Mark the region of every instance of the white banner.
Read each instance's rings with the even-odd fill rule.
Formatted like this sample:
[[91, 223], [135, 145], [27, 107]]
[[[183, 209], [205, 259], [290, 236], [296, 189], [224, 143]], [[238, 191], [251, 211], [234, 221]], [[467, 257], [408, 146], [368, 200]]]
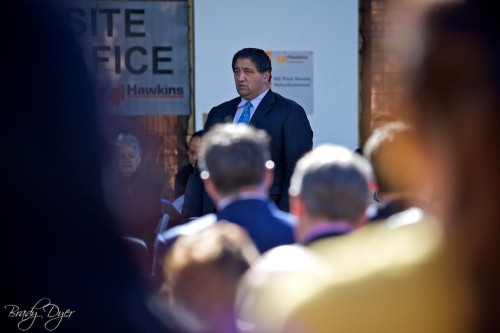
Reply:
[[272, 90], [286, 97], [293, 100], [302, 106], [305, 110], [307, 114], [313, 114], [313, 52], [303, 51], [266, 51], [270, 57], [272, 62]]

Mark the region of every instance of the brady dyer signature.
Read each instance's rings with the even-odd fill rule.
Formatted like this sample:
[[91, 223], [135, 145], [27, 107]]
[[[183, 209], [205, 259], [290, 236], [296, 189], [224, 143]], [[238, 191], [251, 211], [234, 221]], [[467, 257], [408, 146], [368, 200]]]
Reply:
[[53, 304], [49, 298], [40, 298], [29, 310], [21, 310], [18, 305], [11, 304], [5, 305], [4, 308], [9, 311], [8, 318], [15, 318], [19, 320], [17, 327], [22, 331], [26, 331], [30, 329], [38, 318], [41, 320], [46, 330], [53, 331], [58, 328], [64, 318], [70, 318], [75, 311], [68, 309], [64, 311], [60, 310], [59, 306]]

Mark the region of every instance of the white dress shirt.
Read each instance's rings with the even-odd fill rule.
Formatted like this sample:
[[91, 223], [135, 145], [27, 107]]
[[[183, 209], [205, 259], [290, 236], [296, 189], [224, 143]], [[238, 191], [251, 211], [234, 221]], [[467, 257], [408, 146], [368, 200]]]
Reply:
[[[252, 105], [250, 108], [250, 119], [251, 119], [256, 110], [263, 98], [269, 90], [269, 88], [262, 93], [258, 96], [252, 100], [250, 101]], [[248, 100], [241, 98], [241, 100], [239, 104], [238, 105], [237, 110], [235, 116], [233, 120], [233, 123], [237, 123], [243, 112], [245, 104], [249, 101]]]

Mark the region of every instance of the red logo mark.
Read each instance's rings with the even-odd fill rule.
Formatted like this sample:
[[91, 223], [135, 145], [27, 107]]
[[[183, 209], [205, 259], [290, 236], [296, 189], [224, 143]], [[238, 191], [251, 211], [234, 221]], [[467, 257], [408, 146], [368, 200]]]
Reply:
[[107, 98], [109, 102], [112, 106], [116, 106], [120, 104], [120, 103], [124, 101], [124, 85], [120, 85], [120, 86], [113, 88], [111, 88], [110, 92], [107, 96]]

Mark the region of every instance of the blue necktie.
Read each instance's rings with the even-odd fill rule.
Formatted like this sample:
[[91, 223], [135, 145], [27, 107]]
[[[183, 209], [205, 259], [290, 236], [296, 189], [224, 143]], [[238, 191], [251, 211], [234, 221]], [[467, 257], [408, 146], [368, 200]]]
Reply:
[[252, 105], [250, 101], [248, 101], [245, 105], [243, 112], [238, 120], [237, 124], [238, 123], [243, 123], [248, 124], [250, 120], [250, 108]]

